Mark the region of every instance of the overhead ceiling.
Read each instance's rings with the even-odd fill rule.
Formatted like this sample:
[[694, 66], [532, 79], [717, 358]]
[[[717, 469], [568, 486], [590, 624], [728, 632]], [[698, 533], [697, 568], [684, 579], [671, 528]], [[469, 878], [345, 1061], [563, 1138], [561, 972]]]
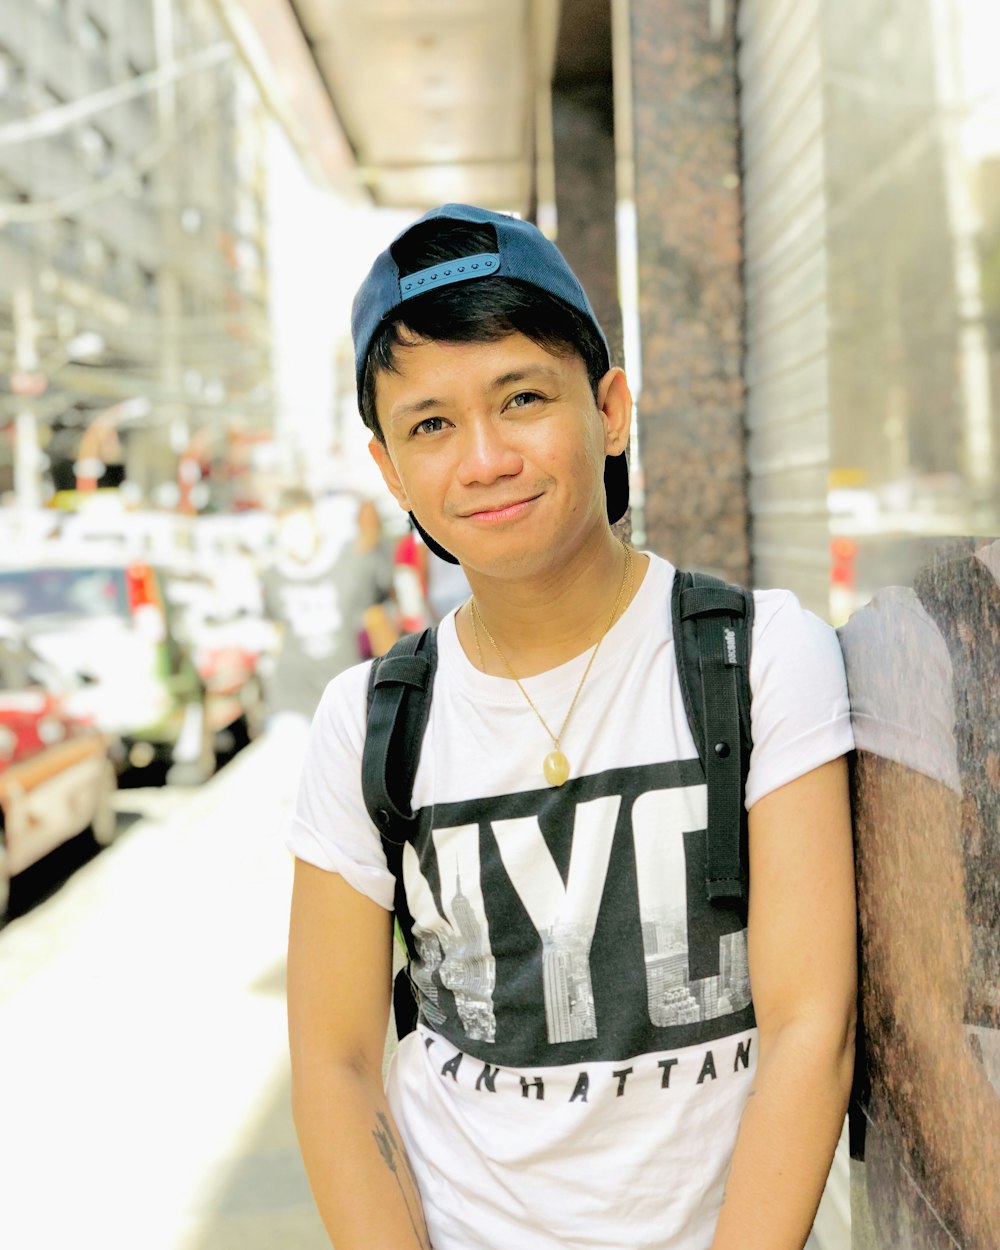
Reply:
[[[537, 191], [538, 162], [546, 160], [551, 149], [550, 98], [559, 29], [560, 0], [290, 0], [357, 160], [360, 174], [377, 204], [421, 208], [453, 199], [525, 213], [531, 211]], [[581, 28], [577, 51], [586, 44], [586, 30]]]

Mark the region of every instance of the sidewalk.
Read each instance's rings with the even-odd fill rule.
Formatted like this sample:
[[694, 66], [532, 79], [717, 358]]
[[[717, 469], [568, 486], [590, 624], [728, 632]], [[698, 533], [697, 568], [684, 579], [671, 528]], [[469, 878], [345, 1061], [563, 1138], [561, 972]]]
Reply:
[[4, 1243], [18, 1250], [54, 1250], [58, 1246], [93, 1245], [115, 1250], [330, 1250], [301, 1167], [290, 1116], [284, 987], [284, 957], [292, 866], [279, 834], [290, 807], [299, 766], [297, 744], [268, 736], [245, 751], [208, 785], [183, 795], [149, 792], [164, 814], [137, 823], [48, 900], [0, 932], [0, 1040], [4, 1062], [4, 1130], [0, 1137]]
[[[283, 846], [282, 829], [292, 809], [304, 738], [269, 735], [235, 760], [244, 767], [231, 780], [234, 804], [242, 794], [254, 815], [248, 822], [256, 835], [248, 849], [254, 880], [266, 899], [272, 961], [246, 990], [267, 1000], [280, 1016], [280, 1044], [270, 1050], [269, 1062], [260, 1066], [253, 1100], [254, 1114], [246, 1118], [224, 1153], [203, 1176], [186, 1231], [176, 1250], [330, 1250], [330, 1245], [314, 1205], [300, 1157], [290, 1111], [290, 1075], [287, 1057], [285, 1001], [285, 949], [292, 863]], [[263, 802], [250, 800], [259, 777], [272, 777], [273, 789]], [[259, 812], [268, 812], [265, 822], [259, 824]]]

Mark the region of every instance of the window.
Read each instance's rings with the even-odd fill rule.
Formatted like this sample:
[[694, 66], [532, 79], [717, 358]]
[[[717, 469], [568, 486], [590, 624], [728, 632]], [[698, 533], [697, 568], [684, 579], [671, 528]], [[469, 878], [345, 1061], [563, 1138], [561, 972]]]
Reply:
[[83, 156], [85, 165], [89, 173], [98, 176], [105, 176], [111, 172], [113, 161], [113, 144], [99, 128], [93, 125], [87, 125], [82, 127], [78, 133], [78, 145]]
[[[915, 6], [848, 0], [825, 29], [825, 54], [834, 70], [824, 100], [827, 230], [824, 246], [826, 308], [830, 329], [827, 368], [831, 463], [831, 507], [838, 536], [857, 541], [859, 551], [851, 570], [861, 603], [881, 584], [910, 577], [909, 562], [921, 557], [913, 533], [990, 534], [1000, 532], [1000, 180], [1000, 131], [997, 106], [1000, 72], [994, 52], [1000, 32], [1000, 13], [994, 0], [952, 0], [946, 5]], [[931, 20], [936, 9], [954, 14], [948, 23]]]
[[1, 44], [0, 47], [0, 98], [5, 98], [13, 104], [13, 93], [19, 93], [23, 89], [24, 79], [24, 66], [17, 57]]
[[102, 274], [109, 264], [109, 254], [106, 246], [101, 239], [94, 236], [89, 236], [83, 240], [83, 261], [86, 269], [95, 274]]
[[66, 97], [47, 83], [35, 85], [32, 93], [34, 97], [36, 109], [40, 112], [56, 108], [66, 103]]
[[76, 224], [72, 219], [64, 218], [62, 222], [61, 240], [55, 258], [57, 265], [64, 270], [74, 271], [79, 268], [81, 257], [81, 250], [78, 230]]
[[99, 56], [107, 52], [109, 41], [108, 33], [101, 23], [92, 14], [86, 13], [82, 16], [79, 26], [79, 39], [80, 45], [87, 53]]
[[155, 308], [159, 301], [157, 280], [156, 275], [153, 271], [140, 267], [139, 271], [146, 304], [150, 307]]
[[70, 568], [53, 567], [0, 573], [0, 611], [18, 621], [25, 622], [54, 617], [128, 617], [124, 573], [121, 569], [104, 567]]

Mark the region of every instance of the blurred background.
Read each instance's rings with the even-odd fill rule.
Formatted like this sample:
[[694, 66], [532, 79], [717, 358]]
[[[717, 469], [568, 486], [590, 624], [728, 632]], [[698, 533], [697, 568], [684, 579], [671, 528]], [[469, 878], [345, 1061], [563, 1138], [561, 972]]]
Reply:
[[[632, 538], [680, 563], [753, 584], [789, 586], [820, 616], [840, 625], [884, 584], [909, 580], [941, 537], [1000, 533], [1000, 9], [988, 0], [0, 0], [0, 914], [0, 1038], [8, 1081], [0, 1157], [16, 1250], [96, 1239], [132, 1250], [323, 1246], [287, 1122], [282, 975], [289, 872], [279, 834], [294, 792], [305, 712], [281, 691], [290, 663], [323, 674], [442, 614], [462, 593], [407, 535], [371, 464], [355, 401], [348, 309], [371, 257], [424, 208], [455, 199], [528, 216], [555, 239], [581, 278], [636, 393]], [[843, 1184], [813, 1235], [823, 1250], [850, 1244]], [[305, 566], [325, 605], [294, 597]]]

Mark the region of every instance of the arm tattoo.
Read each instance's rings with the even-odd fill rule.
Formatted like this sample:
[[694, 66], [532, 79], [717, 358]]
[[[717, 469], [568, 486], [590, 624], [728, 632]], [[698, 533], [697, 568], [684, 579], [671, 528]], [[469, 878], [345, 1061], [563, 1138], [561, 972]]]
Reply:
[[[416, 1179], [405, 1151], [397, 1141], [387, 1117], [381, 1112], [376, 1112], [377, 1127], [372, 1130], [372, 1135], [385, 1164], [395, 1178], [420, 1250], [432, 1250], [419, 1204]], [[399, 1176], [401, 1165], [403, 1176]]]

